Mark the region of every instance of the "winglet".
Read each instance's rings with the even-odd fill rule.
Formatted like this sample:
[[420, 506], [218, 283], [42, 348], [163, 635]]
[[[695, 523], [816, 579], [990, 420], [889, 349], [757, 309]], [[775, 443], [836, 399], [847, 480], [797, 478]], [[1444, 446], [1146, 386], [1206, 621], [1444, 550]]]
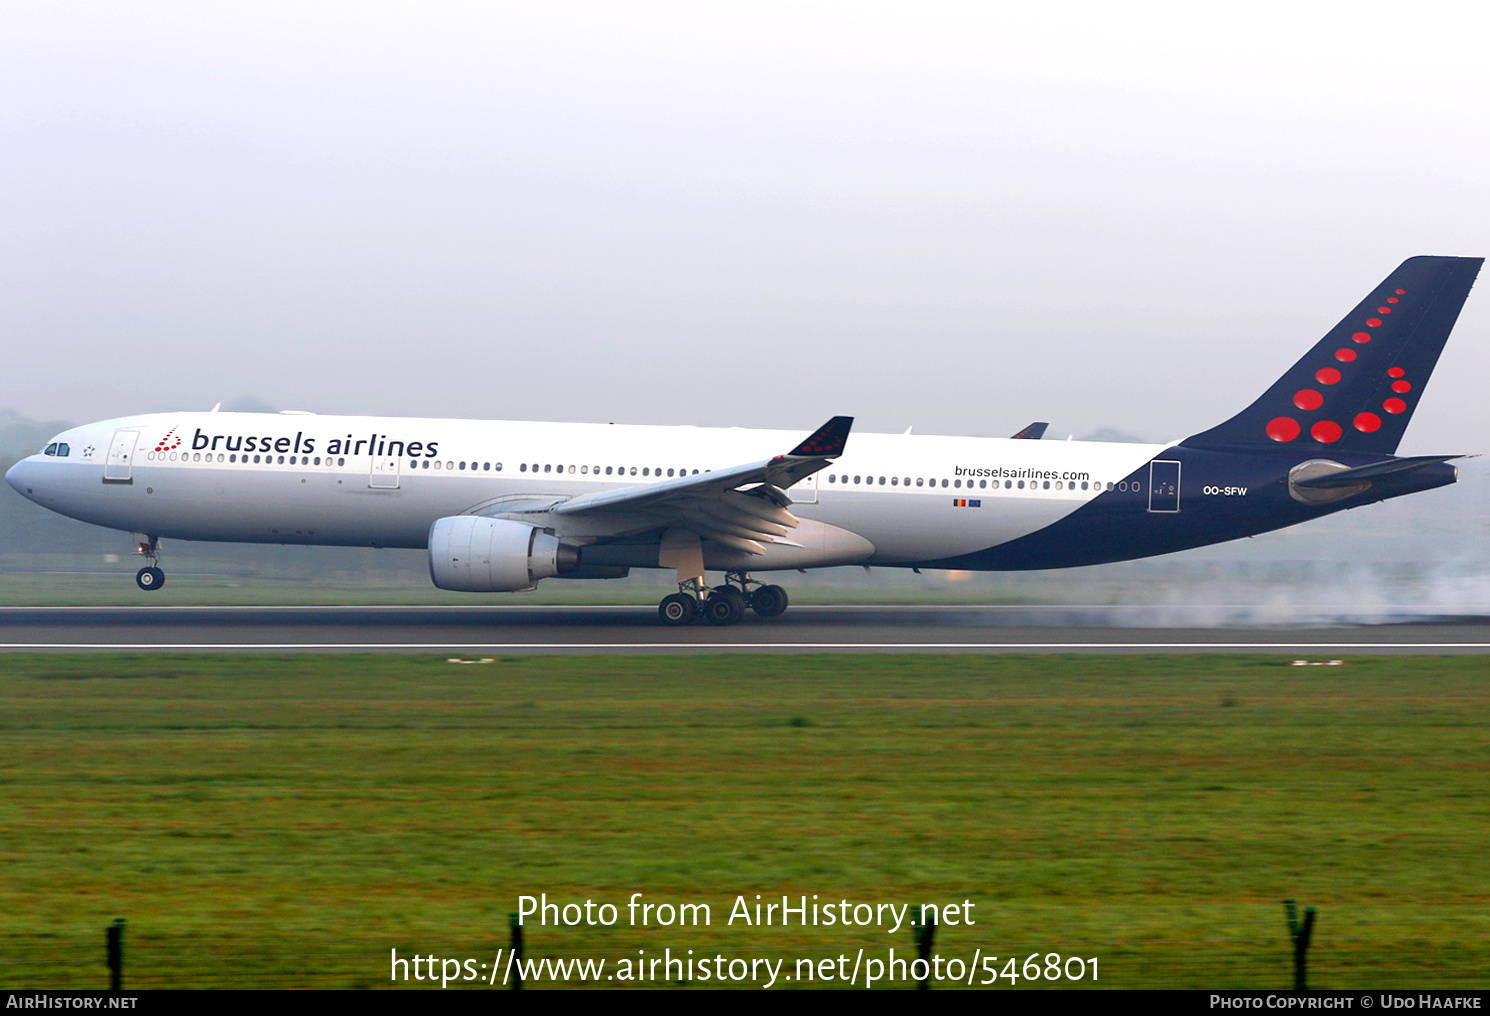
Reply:
[[1048, 422], [1033, 422], [1012, 436], [1012, 439], [1019, 439], [1040, 440], [1048, 427]]
[[790, 452], [790, 456], [834, 458], [843, 453], [848, 435], [853, 422], [853, 417], [836, 415]]

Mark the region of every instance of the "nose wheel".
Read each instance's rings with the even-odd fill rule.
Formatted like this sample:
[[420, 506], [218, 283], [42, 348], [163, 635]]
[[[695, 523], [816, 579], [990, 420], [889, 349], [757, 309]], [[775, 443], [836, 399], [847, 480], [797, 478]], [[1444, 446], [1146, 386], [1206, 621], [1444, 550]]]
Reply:
[[147, 564], [136, 573], [136, 583], [141, 590], [154, 592], [164, 586], [166, 573], [158, 566], [159, 553], [158, 538], [150, 535], [147, 542], [139, 542], [136, 553], [144, 557]]

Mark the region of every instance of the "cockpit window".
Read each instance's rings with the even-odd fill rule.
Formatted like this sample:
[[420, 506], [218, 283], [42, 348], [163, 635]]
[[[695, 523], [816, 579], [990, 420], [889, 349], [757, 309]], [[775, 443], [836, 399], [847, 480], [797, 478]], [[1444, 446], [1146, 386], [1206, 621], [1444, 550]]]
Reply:
[[49, 456], [56, 456], [58, 447], [56, 443], [53, 443], [46, 446], [43, 454]]
[[68, 443], [58, 443], [56, 455], [59, 457], [67, 457], [70, 453], [70, 449]]

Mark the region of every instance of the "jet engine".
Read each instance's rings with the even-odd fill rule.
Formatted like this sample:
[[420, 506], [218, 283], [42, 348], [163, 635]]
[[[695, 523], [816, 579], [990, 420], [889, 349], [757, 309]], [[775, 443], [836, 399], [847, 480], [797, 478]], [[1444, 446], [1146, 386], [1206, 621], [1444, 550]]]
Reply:
[[506, 592], [532, 588], [538, 580], [575, 572], [579, 567], [579, 548], [563, 543], [551, 534], [531, 525], [515, 521], [472, 516], [440, 518], [432, 525], [428, 541], [430, 570], [433, 583], [441, 589], [469, 592]]

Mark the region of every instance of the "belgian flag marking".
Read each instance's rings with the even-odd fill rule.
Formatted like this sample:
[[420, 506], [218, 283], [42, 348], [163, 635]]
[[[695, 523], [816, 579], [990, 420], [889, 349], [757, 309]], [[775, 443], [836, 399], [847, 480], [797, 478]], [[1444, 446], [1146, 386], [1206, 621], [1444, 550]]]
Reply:
[[973, 508], [981, 508], [981, 500], [977, 499], [966, 499], [954, 498], [953, 502], [954, 507]]

